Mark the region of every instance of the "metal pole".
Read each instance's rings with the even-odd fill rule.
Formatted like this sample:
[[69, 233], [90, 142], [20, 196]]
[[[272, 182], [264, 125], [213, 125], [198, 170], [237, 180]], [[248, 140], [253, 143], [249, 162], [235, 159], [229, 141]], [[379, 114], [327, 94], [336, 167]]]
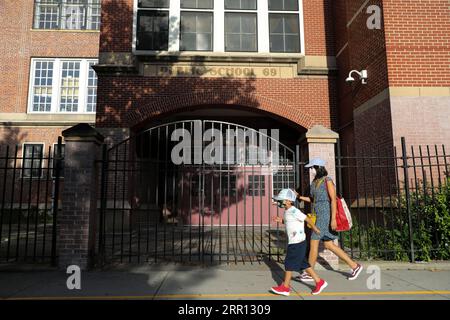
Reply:
[[56, 266], [56, 241], [57, 229], [56, 231], [57, 223], [58, 204], [59, 196], [59, 188], [60, 180], [61, 160], [62, 162], [61, 155], [62, 141], [62, 137], [58, 137], [58, 143], [56, 155], [55, 172], [54, 196], [53, 201], [53, 222], [52, 239], [51, 262], [52, 266]]
[[405, 138], [401, 136], [403, 166], [405, 186], [406, 207], [408, 216], [409, 230], [410, 245], [411, 251], [411, 262], [414, 262], [415, 260], [414, 245], [413, 240], [412, 219], [411, 214], [410, 193], [409, 186], [408, 167], [406, 149], [406, 145]]
[[103, 262], [105, 249], [104, 240], [104, 224], [106, 205], [106, 180], [108, 164], [107, 155], [107, 146], [105, 143], [102, 148], [102, 159], [101, 192], [101, 204], [99, 222], [99, 257], [102, 264]]

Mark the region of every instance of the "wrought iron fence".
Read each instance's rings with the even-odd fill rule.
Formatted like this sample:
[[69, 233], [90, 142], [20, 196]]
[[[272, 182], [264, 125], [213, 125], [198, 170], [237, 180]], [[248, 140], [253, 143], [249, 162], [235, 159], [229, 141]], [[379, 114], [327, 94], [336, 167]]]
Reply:
[[375, 149], [361, 156], [341, 156], [339, 147], [336, 159], [338, 189], [344, 197], [352, 213], [354, 225], [351, 231], [341, 234], [340, 241], [342, 247], [353, 257], [359, 259], [373, 259], [415, 261], [450, 259], [450, 175], [450, 155], [446, 154], [445, 146], [411, 146], [407, 148], [405, 139], [401, 138], [401, 151], [394, 150], [383, 154]]
[[18, 146], [3, 146], [0, 150], [0, 263], [21, 262], [39, 262], [56, 264], [57, 255], [56, 240], [56, 228], [63, 161], [61, 137], [53, 150], [50, 145], [47, 150], [34, 145], [26, 151]]

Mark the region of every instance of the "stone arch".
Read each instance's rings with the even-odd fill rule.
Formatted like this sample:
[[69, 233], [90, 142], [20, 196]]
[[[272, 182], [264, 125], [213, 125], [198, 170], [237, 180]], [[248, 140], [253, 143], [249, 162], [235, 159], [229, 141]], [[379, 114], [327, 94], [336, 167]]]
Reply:
[[263, 111], [288, 120], [306, 129], [310, 129], [313, 124], [313, 120], [310, 115], [296, 110], [293, 106], [268, 98], [264, 96], [255, 94], [241, 95], [237, 96], [232, 92], [222, 92], [218, 93], [214, 92], [196, 93], [169, 96], [158, 98], [147, 104], [140, 107], [129, 113], [127, 120], [129, 127], [133, 127], [146, 120], [150, 117], [160, 116], [177, 112], [186, 111], [192, 106], [213, 105], [237, 105], [256, 110]]

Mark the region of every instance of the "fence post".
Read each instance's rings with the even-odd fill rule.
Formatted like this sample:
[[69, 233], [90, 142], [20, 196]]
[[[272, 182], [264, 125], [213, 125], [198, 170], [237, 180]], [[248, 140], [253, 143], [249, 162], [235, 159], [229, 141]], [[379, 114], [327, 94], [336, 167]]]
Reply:
[[406, 147], [405, 137], [401, 137], [402, 153], [403, 166], [404, 174], [404, 178], [406, 203], [406, 207], [408, 216], [409, 232], [411, 255], [411, 262], [414, 263], [415, 259], [414, 245], [413, 240], [413, 232], [411, 212], [410, 193], [409, 186], [408, 163]]
[[97, 208], [98, 174], [95, 161], [100, 157], [101, 151], [100, 147], [105, 137], [88, 124], [81, 123], [62, 132], [65, 139], [65, 160], [64, 187], [62, 191], [62, 210], [58, 220], [59, 246], [59, 253], [58, 264], [61, 269], [65, 269], [70, 265], [77, 265], [82, 269], [86, 269], [92, 266], [95, 250], [97, 226]]
[[[326, 163], [327, 171], [334, 181], [336, 181], [335, 145], [340, 135], [329, 129], [319, 125], [316, 125], [307, 131], [305, 135], [299, 142], [303, 142], [307, 147], [308, 156], [310, 160], [314, 158], [322, 158]], [[327, 263], [334, 269], [339, 268], [339, 257], [325, 248], [321, 242], [319, 249], [319, 257]], [[338, 238], [334, 243], [338, 246]]]
[[107, 177], [108, 173], [107, 172], [108, 168], [107, 149], [107, 145], [103, 143], [102, 150], [102, 158], [101, 181], [101, 196], [99, 224], [99, 263], [103, 264], [105, 256], [104, 230], [106, 203], [106, 198]]
[[[62, 145], [62, 137], [59, 135], [55, 159], [55, 177], [54, 184], [53, 207], [53, 213], [52, 211], [53, 217], [52, 237], [51, 260], [51, 265], [55, 267], [57, 263], [56, 260], [56, 253], [57, 231], [57, 216], [59, 208], [59, 195], [60, 181], [61, 167], [62, 155], [61, 151]], [[49, 157], [50, 159], [50, 154]]]

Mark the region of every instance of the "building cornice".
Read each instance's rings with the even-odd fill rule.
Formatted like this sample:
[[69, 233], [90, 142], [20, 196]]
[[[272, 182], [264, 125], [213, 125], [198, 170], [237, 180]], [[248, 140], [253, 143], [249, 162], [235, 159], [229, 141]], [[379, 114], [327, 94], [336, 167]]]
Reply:
[[91, 124], [95, 124], [96, 116], [95, 114], [38, 114], [16, 113], [0, 113], [0, 125], [5, 127], [14, 126], [38, 126], [36, 127], [49, 126], [51, 127], [56, 126], [71, 126], [82, 122], [86, 122]]
[[144, 55], [136, 56], [128, 52], [104, 52], [99, 54], [99, 62], [94, 68], [98, 74], [113, 74], [117, 75], [126, 74], [139, 74], [143, 64], [171, 64], [184, 63], [198, 65], [228, 64], [229, 66], [243, 64], [267, 66], [296, 65], [297, 70], [296, 75], [331, 75], [337, 72], [336, 58], [333, 56], [304, 56], [300, 54], [283, 54], [227, 53], [210, 53], [202, 55], [198, 53], [164, 53], [152, 55]]

